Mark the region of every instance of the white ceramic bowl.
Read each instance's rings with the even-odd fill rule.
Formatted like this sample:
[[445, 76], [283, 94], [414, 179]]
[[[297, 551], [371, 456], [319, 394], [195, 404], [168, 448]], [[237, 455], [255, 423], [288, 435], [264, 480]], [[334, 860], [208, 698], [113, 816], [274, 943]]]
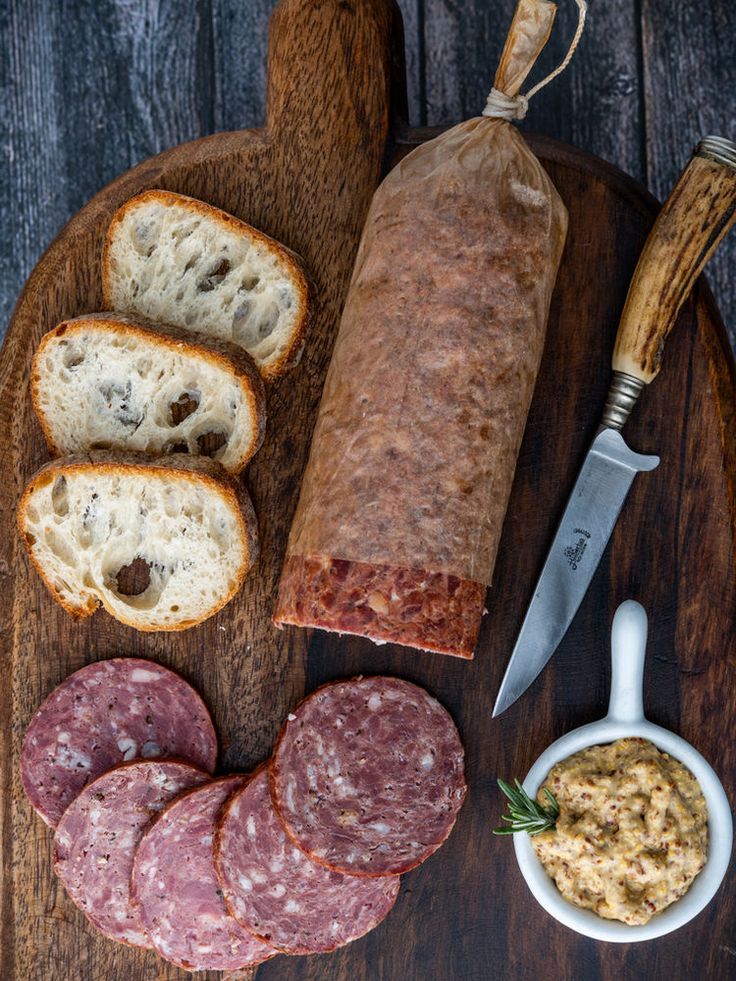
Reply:
[[526, 832], [513, 835], [519, 867], [534, 897], [554, 918], [579, 933], [598, 940], [629, 943], [657, 938], [679, 928], [696, 916], [711, 900], [722, 882], [730, 860], [733, 836], [731, 808], [723, 788], [713, 769], [691, 745], [677, 735], [646, 720], [643, 711], [642, 685], [647, 633], [647, 618], [643, 606], [628, 600], [617, 609], [612, 625], [612, 682], [608, 714], [601, 721], [576, 729], [553, 743], [536, 761], [523, 783], [528, 794], [533, 798], [554, 764], [587, 747], [609, 743], [622, 737], [643, 737], [685, 765], [699, 782], [707, 804], [709, 842], [706, 864], [684, 896], [642, 925], [629, 925], [619, 921], [604, 919], [565, 900], [539, 861]]

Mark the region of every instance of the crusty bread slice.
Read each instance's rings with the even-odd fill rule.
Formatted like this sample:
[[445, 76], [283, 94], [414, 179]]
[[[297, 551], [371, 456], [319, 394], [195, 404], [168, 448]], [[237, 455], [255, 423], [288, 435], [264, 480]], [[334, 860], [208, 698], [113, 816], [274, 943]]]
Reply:
[[231, 215], [196, 199], [164, 190], [150, 190], [128, 200], [111, 220], [103, 250], [102, 267], [104, 302], [107, 308], [177, 325], [193, 333], [232, 341], [250, 352], [265, 379], [275, 379], [299, 361], [303, 349], [308, 318], [308, 283], [297, 257], [284, 246]]
[[119, 455], [98, 451], [83, 457], [69, 457], [47, 464], [33, 476], [23, 492], [18, 508], [18, 525], [32, 561], [56, 600], [75, 617], [90, 616], [100, 603], [119, 621], [144, 631], [181, 630], [201, 622], [225, 605], [235, 594], [257, 555], [257, 523], [248, 494], [216, 463], [208, 458], [177, 455], [156, 460], [135, 454]]
[[261, 445], [265, 429], [265, 394], [262, 380], [250, 356], [233, 345], [215, 341], [199, 344], [184, 339], [177, 328], [137, 321], [117, 314], [96, 313], [65, 321], [44, 336], [33, 358], [31, 388], [33, 405], [53, 455], [70, 455], [97, 449], [120, 449], [159, 455], [175, 452], [212, 456], [231, 473], [238, 473]]

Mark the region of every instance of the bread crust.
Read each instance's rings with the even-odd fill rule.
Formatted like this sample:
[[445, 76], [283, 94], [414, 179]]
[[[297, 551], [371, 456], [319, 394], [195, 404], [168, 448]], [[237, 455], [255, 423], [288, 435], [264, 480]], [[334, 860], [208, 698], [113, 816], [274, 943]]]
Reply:
[[[239, 591], [248, 573], [258, 559], [258, 534], [256, 514], [246, 489], [240, 482], [232, 478], [219, 464], [207, 457], [191, 457], [181, 454], [155, 458], [148, 458], [140, 454], [122, 454], [111, 451], [93, 451], [87, 454], [67, 457], [51, 461], [40, 468], [32, 475], [21, 496], [17, 510], [18, 529], [30, 559], [55, 601], [77, 620], [91, 616], [101, 604], [113, 618], [142, 632], [177, 632], [200, 624], [221, 610]], [[233, 585], [219, 601], [200, 616], [170, 624], [154, 625], [138, 622], [134, 615], [126, 616], [117, 611], [112, 611], [103, 600], [91, 597], [83, 604], [75, 605], [65, 601], [56, 589], [34, 554], [25, 524], [27, 511], [34, 491], [61, 476], [80, 471], [91, 471], [101, 476], [134, 473], [149, 479], [157, 475], [179, 474], [208, 485], [212, 491], [225, 498], [238, 516], [245, 559], [233, 577]]]
[[186, 207], [198, 214], [219, 224], [229, 231], [254, 239], [279, 257], [289, 269], [294, 282], [299, 309], [292, 332], [289, 346], [275, 361], [258, 369], [265, 381], [270, 382], [280, 377], [299, 362], [304, 348], [311, 315], [310, 310], [310, 296], [312, 291], [300, 257], [286, 246], [233, 215], [212, 205], [184, 194], [158, 188], [153, 188], [132, 197], [119, 208], [110, 221], [103, 246], [101, 266], [102, 270], [103, 305], [107, 308], [111, 308], [111, 250], [118, 228], [127, 217], [129, 212], [142, 205], [153, 203], [167, 207], [177, 205]]
[[183, 352], [189, 356], [200, 359], [231, 374], [239, 383], [245, 399], [250, 406], [254, 424], [254, 437], [231, 472], [238, 474], [262, 446], [266, 429], [266, 397], [264, 383], [255, 361], [245, 350], [229, 342], [213, 338], [196, 338], [173, 325], [155, 323], [144, 318], [104, 311], [83, 315], [63, 321], [42, 337], [32, 359], [30, 386], [32, 405], [51, 454], [56, 457], [61, 456], [61, 451], [54, 442], [51, 427], [41, 407], [40, 395], [41, 379], [40, 361], [50, 343], [62, 336], [72, 337], [93, 327], [110, 328], [125, 336], [138, 338], [146, 343], [157, 344], [173, 352]]

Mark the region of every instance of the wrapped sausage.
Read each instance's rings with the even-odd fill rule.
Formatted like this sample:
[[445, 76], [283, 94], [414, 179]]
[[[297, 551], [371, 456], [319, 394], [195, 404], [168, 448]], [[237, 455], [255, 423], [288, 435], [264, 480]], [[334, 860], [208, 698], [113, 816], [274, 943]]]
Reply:
[[551, 181], [510, 120], [525, 114], [526, 100], [518, 91], [549, 36], [556, 8], [545, 0], [520, 0], [484, 115], [464, 122], [414, 150], [388, 175], [376, 193], [368, 215], [324, 391], [283, 568], [274, 622], [336, 631], [468, 658], [473, 655], [544, 343], [550, 300], [566, 235], [567, 212]]

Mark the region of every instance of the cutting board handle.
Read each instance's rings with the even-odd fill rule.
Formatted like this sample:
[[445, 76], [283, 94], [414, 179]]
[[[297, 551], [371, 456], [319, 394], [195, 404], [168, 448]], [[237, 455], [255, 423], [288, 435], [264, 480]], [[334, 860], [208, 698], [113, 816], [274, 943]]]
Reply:
[[272, 132], [290, 131], [294, 140], [306, 139], [311, 144], [320, 141], [328, 143], [334, 138], [333, 128], [337, 127], [341, 139], [362, 140], [362, 130], [388, 115], [394, 48], [403, 38], [400, 14], [394, 0], [281, 0], [271, 17], [269, 33], [269, 83], [267, 97], [267, 127]]
[[736, 145], [719, 137], [706, 137], [699, 145], [662, 209], [648, 238], [634, 273], [619, 327], [613, 358], [613, 370], [648, 384], [655, 378], [660, 369], [664, 345], [684, 301], [698, 276], [720, 242], [736, 221]]

